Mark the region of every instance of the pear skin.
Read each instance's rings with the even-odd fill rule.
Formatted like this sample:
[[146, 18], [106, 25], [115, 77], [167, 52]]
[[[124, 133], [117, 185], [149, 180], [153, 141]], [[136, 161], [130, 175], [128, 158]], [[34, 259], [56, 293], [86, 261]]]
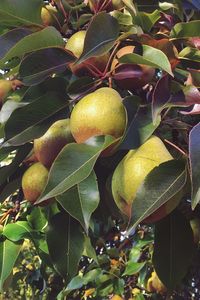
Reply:
[[72, 134], [77, 143], [83, 143], [91, 137], [101, 135], [110, 135], [116, 138], [122, 136], [126, 126], [126, 113], [125, 108], [123, 105], [121, 97], [118, 92], [111, 88], [104, 87], [99, 89], [94, 92], [87, 95], [78, 102], [75, 106], [72, 112], [70, 120], [70, 126]]
[[38, 161], [48, 168], [50, 168], [53, 162], [59, 153], [66, 144], [74, 141], [74, 140], [71, 134], [69, 123], [69, 119], [65, 119], [57, 121], [47, 130], [47, 131], [43, 136], [39, 138], [34, 140], [34, 151]]
[[24, 174], [22, 178], [22, 187], [25, 198], [25, 199], [33, 204], [40, 196], [46, 185], [48, 178], [48, 172], [47, 168], [43, 166], [40, 162], [37, 162], [27, 169]]
[[12, 81], [1, 79], [0, 82], [0, 102], [4, 102], [3, 101], [11, 90], [12, 90]]
[[164, 285], [160, 280], [155, 271], [153, 271], [150, 278], [148, 279], [147, 286], [147, 291], [151, 293], [155, 293], [155, 292], [162, 295], [166, 293], [167, 291], [166, 287]]
[[[132, 206], [132, 204], [134, 209], [134, 201], [138, 189], [147, 175], [157, 166], [164, 162], [171, 160], [173, 158], [161, 140], [157, 136], [153, 136], [148, 140], [136, 150], [130, 150], [126, 156], [124, 157], [115, 170], [112, 179], [112, 193], [115, 201], [120, 210], [126, 215], [130, 217]], [[176, 207], [177, 203], [181, 198], [176, 199], [172, 199], [162, 206], [153, 214], [146, 219], [152, 222], [157, 221], [172, 211]]]
[[57, 12], [56, 8], [50, 5], [46, 5], [45, 7], [42, 7], [41, 14], [42, 23], [46, 26], [50, 26], [54, 25], [55, 21], [55, 20], [54, 16]]

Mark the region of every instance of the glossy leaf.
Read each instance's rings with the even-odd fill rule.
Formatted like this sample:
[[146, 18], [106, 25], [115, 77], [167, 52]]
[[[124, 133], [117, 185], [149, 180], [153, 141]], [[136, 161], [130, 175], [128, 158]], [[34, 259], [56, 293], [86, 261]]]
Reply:
[[129, 275], [133, 275], [138, 273], [144, 266], [146, 262], [136, 262], [128, 261], [126, 265], [125, 272], [124, 270], [123, 276]]
[[198, 62], [200, 62], [200, 50], [199, 50], [195, 48], [188, 47], [184, 48], [180, 53], [179, 51], [179, 58], [182, 59], [186, 59]]
[[192, 229], [191, 229], [189, 221], [178, 211], [175, 211], [167, 217], [162, 220], [155, 225], [155, 237], [153, 259], [153, 264], [157, 274], [163, 283], [169, 290], [173, 290], [181, 281], [186, 274], [190, 265], [191, 264], [194, 252], [194, 245]]
[[6, 225], [3, 231], [3, 235], [8, 239], [14, 242], [17, 242], [24, 239], [25, 238], [30, 238], [31, 236], [32, 231], [33, 231], [31, 227], [30, 226], [27, 221], [18, 221], [15, 223], [11, 223]]
[[25, 57], [20, 66], [19, 70], [19, 74], [21, 79], [25, 85], [34, 85], [39, 83], [45, 80], [46, 78], [55, 73], [60, 73], [66, 70], [68, 64], [74, 61], [74, 56], [65, 50], [61, 48], [54, 47], [54, 48], [43, 49], [34, 52]]
[[178, 23], [175, 25], [171, 31], [170, 35], [171, 39], [179, 39], [193, 37], [198, 37], [199, 35], [200, 20], [194, 20], [194, 21]]
[[30, 1], [22, 0], [1, 0], [0, 11], [0, 24], [8, 26], [12, 26], [33, 25], [37, 26], [40, 25], [41, 27], [41, 9], [43, 5], [43, 1], [41, 0], [28, 0]]
[[64, 42], [60, 33], [53, 27], [48, 26], [42, 30], [37, 32], [33, 33], [28, 29], [22, 28], [17, 28], [5, 33], [4, 35], [0, 36], [0, 42], [1, 46], [0, 53], [0, 63], [1, 65], [7, 61], [14, 57], [21, 57], [25, 54], [41, 49], [46, 48], [64, 46]]
[[[68, 102], [66, 101], [65, 94], [55, 93], [57, 92], [50, 91], [34, 101], [29, 104], [14, 111], [5, 126], [5, 141], [3, 146], [14, 145], [20, 145], [40, 136], [46, 131], [55, 120], [54, 118], [58, 113], [64, 109], [66, 109], [66, 118], [67, 116], [67, 112]], [[15, 125], [17, 121], [17, 126]]]
[[40, 198], [36, 203], [39, 203], [45, 200], [59, 195], [63, 193], [89, 176], [93, 168], [96, 161], [103, 149], [104, 149], [111, 143], [112, 139], [110, 138], [101, 141], [99, 145], [77, 144], [73, 143], [66, 145], [59, 154], [53, 164], [51, 168], [49, 173], [49, 177], [47, 185], [43, 193]]
[[133, 18], [134, 22], [134, 24], [138, 24], [136, 25], [141, 26], [142, 29], [147, 32], [151, 32], [150, 31], [155, 23], [159, 20], [160, 16], [160, 14], [159, 10], [154, 10], [152, 13], [138, 12], [138, 14]]
[[194, 126], [190, 132], [189, 139], [189, 154], [190, 168], [190, 172], [192, 184], [192, 204], [193, 210], [196, 206], [200, 201], [200, 176], [199, 172], [200, 168], [200, 163], [199, 159], [200, 151], [200, 123], [199, 123], [195, 126]]
[[65, 280], [67, 283], [76, 273], [78, 268], [78, 264], [82, 254], [83, 250], [84, 240], [84, 236], [80, 229], [78, 225], [70, 216], [66, 214], [58, 213], [52, 217], [49, 221], [49, 226], [46, 234], [48, 247], [51, 260], [56, 270]]
[[84, 76], [86, 77], [77, 78], [77, 79], [68, 85], [67, 91], [69, 95], [72, 99], [82, 98], [83, 97], [87, 94], [91, 92], [95, 89], [96, 85], [97, 85], [93, 78]]
[[91, 215], [95, 210], [97, 207], [99, 203], [100, 198], [98, 188], [96, 175], [95, 174], [93, 170], [90, 175], [84, 180], [79, 183], [74, 187], [73, 187], [66, 192], [56, 197], [57, 200], [67, 212], [79, 221], [87, 233], [88, 233]]
[[172, 160], [163, 163], [153, 169], [145, 178], [143, 182], [140, 186], [137, 191], [136, 197], [133, 203], [132, 208], [132, 214], [131, 218], [130, 225], [134, 227], [138, 225], [142, 221], [149, 216], [165, 203], [173, 196], [179, 192], [185, 184], [186, 180], [186, 175], [185, 166], [184, 161]]
[[171, 75], [173, 76], [170, 63], [167, 57], [162, 51], [155, 48], [147, 45], [143, 45], [142, 47], [143, 53], [142, 51], [142, 55], [140, 55], [136, 53], [127, 54], [121, 57], [119, 60], [120, 63], [125, 63], [142, 64], [151, 66], [157, 68], [159, 68], [165, 71]]
[[88, 28], [85, 39], [83, 52], [77, 62], [78, 63], [80, 63], [91, 57], [95, 56], [99, 56], [104, 54], [106, 53], [112, 48], [116, 41], [118, 37], [119, 33], [119, 26], [117, 20], [108, 14], [104, 12], [102, 12], [93, 17], [93, 18]]
[[21, 242], [15, 243], [7, 239], [5, 241], [1, 241], [0, 244], [0, 288], [1, 292], [4, 288], [4, 285], [6, 281], [10, 275], [17, 259], [22, 245], [22, 240]]

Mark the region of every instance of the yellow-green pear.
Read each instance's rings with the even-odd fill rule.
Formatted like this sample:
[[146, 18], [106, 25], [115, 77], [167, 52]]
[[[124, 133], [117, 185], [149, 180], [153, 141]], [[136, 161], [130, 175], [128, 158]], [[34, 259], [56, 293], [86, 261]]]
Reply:
[[74, 140], [71, 134], [69, 123], [69, 119], [63, 119], [55, 122], [47, 131], [44, 135], [39, 138], [34, 140], [34, 151], [35, 155], [39, 162], [40, 162], [45, 166], [48, 168], [51, 167], [52, 164], [55, 159], [61, 150], [66, 144], [74, 141]]
[[48, 172], [47, 167], [43, 166], [39, 161], [28, 168], [25, 172], [22, 178], [22, 187], [25, 198], [25, 199], [33, 204], [40, 196], [45, 187], [47, 183], [48, 177]]
[[[94, 72], [103, 72], [107, 64], [109, 57], [108, 53], [103, 55], [95, 57], [92, 57], [88, 59], [82, 63], [75, 65], [77, 64], [70, 64], [71, 71], [76, 75], [78, 76], [87, 75], [94, 75], [93, 71]], [[69, 38], [66, 44], [65, 48], [73, 53], [75, 57], [79, 58], [81, 55], [83, 51], [85, 38], [86, 35], [86, 31], [82, 30], [75, 33]]]
[[57, 9], [51, 5], [47, 5], [43, 7], [42, 6], [41, 15], [42, 22], [45, 26], [49, 26], [54, 25], [55, 21], [55, 17], [53, 16], [57, 13]]
[[3, 101], [11, 90], [12, 90], [12, 81], [3, 79], [1, 79], [0, 82], [0, 102], [4, 102]]
[[[162, 141], [156, 136], [153, 136], [148, 140], [136, 150], [130, 150], [126, 156], [122, 160], [118, 165], [114, 172], [112, 179], [112, 191], [114, 199], [117, 205], [122, 212], [128, 216], [131, 214], [132, 204], [134, 210], [134, 201], [138, 189], [149, 172], [162, 163], [173, 159], [173, 158], [167, 149]], [[160, 207], [155, 213], [148, 217], [149, 221], [154, 222], [171, 212], [175, 207], [180, 199], [173, 199], [167, 202], [167, 203]]]
[[106, 87], [98, 89], [94, 92], [87, 95], [78, 102], [73, 109], [70, 120], [70, 126], [72, 134], [77, 143], [83, 143], [88, 139], [94, 136], [103, 135], [110, 135], [117, 138], [122, 136], [126, 126], [126, 112], [120, 94], [115, 90], [111, 88]]
[[157, 293], [162, 295], [166, 293], [167, 292], [167, 288], [164, 285], [159, 278], [156, 272], [154, 271], [153, 271], [150, 278], [148, 279], [147, 286], [147, 291], [151, 293]]

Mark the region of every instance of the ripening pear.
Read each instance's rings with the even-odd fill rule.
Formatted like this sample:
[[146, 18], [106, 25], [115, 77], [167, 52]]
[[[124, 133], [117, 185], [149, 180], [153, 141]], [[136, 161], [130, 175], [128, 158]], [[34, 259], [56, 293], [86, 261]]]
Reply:
[[94, 136], [103, 135], [110, 135], [117, 138], [122, 136], [126, 126], [126, 111], [122, 101], [121, 97], [117, 91], [111, 88], [106, 87], [98, 89], [94, 92], [87, 95], [78, 102], [73, 109], [70, 120], [70, 126], [72, 134], [77, 143], [83, 143], [88, 139]]
[[45, 167], [50, 168], [53, 162], [59, 153], [65, 145], [69, 143], [74, 141], [74, 140], [71, 134], [69, 123], [69, 119], [62, 119], [64, 120], [59, 120], [54, 123], [53, 124], [47, 131], [44, 135], [39, 138], [34, 140], [34, 151], [35, 155], [39, 162], [41, 162]]
[[37, 162], [30, 166], [25, 172], [22, 178], [22, 187], [25, 198], [25, 199], [33, 204], [40, 196], [45, 187], [47, 183], [48, 177], [48, 171], [46, 167], [44, 166], [39, 162]]
[[12, 90], [12, 81], [6, 80], [5, 79], [1, 79], [0, 82], [0, 102], [4, 102], [3, 101], [11, 90]]
[[55, 21], [55, 20], [54, 16], [57, 12], [56, 8], [51, 5], [47, 5], [43, 7], [42, 6], [41, 15], [42, 22], [45, 26], [49, 26], [54, 25]]
[[144, 86], [150, 82], [153, 78], [155, 73], [155, 69], [152, 67], [146, 65], [138, 64], [127, 64], [129, 63], [121, 64], [120, 65], [119, 60], [123, 55], [134, 53], [135, 47], [136, 46], [126, 46], [122, 48], [116, 53], [116, 54], [111, 66], [111, 70], [113, 71], [113, 78], [115, 81], [118, 87], [122, 89], [134, 90], [142, 88]]
[[[107, 64], [109, 57], [108, 53], [103, 55], [95, 57], [92, 57], [88, 59], [82, 63], [76, 65], [72, 64], [70, 64], [71, 71], [76, 75], [78, 76], [89, 75], [93, 75], [92, 70], [96, 72], [97, 69], [99, 72], [103, 72]], [[65, 48], [73, 53], [75, 57], [79, 58], [81, 55], [83, 51], [86, 33], [87, 32], [83, 30], [75, 33], [69, 38], [66, 44]]]
[[111, 300], [123, 300], [123, 298], [122, 297], [118, 295], [113, 295], [115, 296], [112, 296]]
[[[134, 207], [134, 201], [138, 189], [146, 177], [154, 168], [158, 166], [162, 163], [173, 159], [173, 158], [167, 149], [162, 141], [156, 136], [153, 136], [148, 140], [136, 150], [130, 150], [127, 154], [121, 161], [118, 165], [114, 172], [112, 179], [112, 193], [115, 201], [120, 210], [126, 215], [130, 217], [132, 206]], [[177, 200], [179, 203], [180, 198], [176, 199], [172, 198], [144, 221], [148, 220], [148, 222], [155, 222], [162, 218], [166, 215], [170, 213], [177, 205]]]
[[155, 271], [153, 271], [150, 278], [148, 279], [147, 286], [147, 291], [151, 293], [157, 293], [162, 295], [166, 293], [167, 291], [166, 287], [164, 285], [160, 280], [158, 276]]

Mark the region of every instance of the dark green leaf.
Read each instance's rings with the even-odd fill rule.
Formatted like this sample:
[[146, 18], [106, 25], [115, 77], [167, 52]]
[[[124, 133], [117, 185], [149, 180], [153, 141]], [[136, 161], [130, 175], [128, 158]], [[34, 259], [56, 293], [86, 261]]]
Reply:
[[194, 243], [192, 230], [189, 222], [179, 211], [175, 211], [167, 217], [162, 220], [155, 225], [155, 238], [154, 245], [153, 262], [156, 272], [163, 283], [169, 290], [173, 290], [181, 281], [186, 274], [191, 263], [194, 252]]
[[1, 64], [2, 64], [14, 57], [22, 57], [23, 55], [33, 51], [45, 48], [64, 46], [64, 42], [59, 32], [53, 27], [48, 26], [42, 30], [37, 32], [33, 33], [29, 30], [24, 28], [20, 28], [14, 29], [6, 33], [0, 37], [0, 42], [1, 46], [0, 53], [0, 60]]
[[91, 215], [95, 210], [97, 207], [99, 203], [100, 198], [98, 188], [96, 176], [94, 172], [93, 170], [91, 173], [86, 179], [82, 181], [74, 187], [73, 187], [66, 192], [56, 197], [57, 200], [67, 212], [79, 221], [87, 233], [89, 228]]
[[[79, 144], [72, 143], [65, 146], [59, 154], [53, 164], [50, 170], [49, 175], [49, 179], [46, 187], [43, 193], [40, 198], [36, 203], [39, 203], [45, 200], [59, 195], [70, 189], [70, 188], [79, 183], [83, 180], [88, 177], [92, 170], [96, 161], [103, 149], [105, 149], [114, 140], [110, 137], [102, 140], [99, 145]], [[91, 138], [91, 143], [93, 140]]]
[[68, 282], [76, 273], [78, 269], [78, 264], [80, 259], [83, 252], [84, 244], [84, 236], [80, 229], [78, 225], [68, 214], [58, 213], [50, 219], [46, 237], [47, 237], [47, 242], [49, 250], [50, 257], [55, 268], [60, 275]]
[[95, 56], [99, 56], [104, 54], [106, 53], [112, 48], [116, 41], [118, 37], [119, 33], [119, 26], [117, 20], [108, 14], [104, 12], [100, 12], [100, 13], [93, 17], [93, 18], [88, 28], [85, 39], [83, 52], [79, 59], [78, 59], [77, 63], [80, 63], [91, 57]]
[[0, 24], [2, 24], [8, 26], [37, 25], [35, 26], [41, 25], [42, 21], [41, 20], [41, 9], [43, 5], [43, 1], [41, 0], [28, 0], [30, 1], [24, 0], [1, 0], [0, 11]]
[[66, 70], [68, 64], [74, 61], [74, 56], [62, 48], [54, 47], [52, 48], [38, 50], [27, 56], [24, 59], [21, 63], [19, 70], [19, 74], [21, 79], [25, 85], [34, 85], [39, 83], [45, 80], [49, 76], [55, 73], [60, 73]]

